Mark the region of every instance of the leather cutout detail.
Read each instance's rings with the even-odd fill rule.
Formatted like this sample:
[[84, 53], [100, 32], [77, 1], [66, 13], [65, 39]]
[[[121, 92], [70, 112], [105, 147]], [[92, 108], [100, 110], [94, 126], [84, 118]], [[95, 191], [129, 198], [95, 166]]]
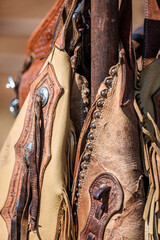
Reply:
[[[15, 146], [15, 163], [13, 172], [12, 177], [10, 183], [8, 195], [4, 206], [1, 211], [1, 214], [5, 221], [9, 232], [11, 228], [11, 218], [13, 223], [17, 221], [15, 217], [19, 218], [19, 225], [21, 219], [22, 213], [25, 209], [27, 205], [29, 209], [27, 201], [31, 201], [29, 188], [36, 188], [31, 190], [38, 193], [39, 198], [42, 185], [43, 177], [46, 167], [50, 161], [51, 155], [51, 146], [52, 128], [57, 104], [60, 97], [62, 93], [62, 88], [57, 80], [55, 72], [53, 66], [49, 63], [41, 74], [36, 79], [31, 86], [29, 97], [28, 105], [24, 122], [23, 130], [19, 139]], [[48, 100], [45, 106], [41, 108], [41, 112], [36, 114], [41, 114], [40, 123], [40, 128], [37, 132], [37, 127], [35, 123], [35, 107], [37, 99], [38, 94], [42, 88], [47, 88], [49, 95]], [[39, 170], [35, 168], [31, 168], [31, 161], [33, 158], [38, 159], [37, 167], [39, 165]], [[27, 162], [26, 154], [29, 147], [30, 158]], [[32, 180], [35, 181], [34, 176], [38, 176], [37, 184], [31, 182]], [[36, 155], [35, 148], [39, 148], [39, 156]], [[30, 180], [30, 184], [26, 183]], [[16, 215], [18, 210], [18, 216]], [[41, 140], [41, 136], [43, 136]], [[42, 103], [43, 105], [43, 98]]]
[[91, 185], [89, 191], [91, 199], [91, 206], [87, 222], [83, 230], [80, 235], [80, 239], [83, 240], [88, 240], [92, 239], [97, 240], [102, 240], [104, 234], [105, 228], [111, 217], [116, 213], [121, 210], [122, 205], [123, 201], [123, 191], [121, 186], [118, 180], [113, 174], [107, 172], [102, 174], [101, 174], [97, 177], [96, 178]]
[[157, 125], [160, 131], [160, 87], [152, 97], [152, 98], [154, 104], [155, 116], [155, 120]]

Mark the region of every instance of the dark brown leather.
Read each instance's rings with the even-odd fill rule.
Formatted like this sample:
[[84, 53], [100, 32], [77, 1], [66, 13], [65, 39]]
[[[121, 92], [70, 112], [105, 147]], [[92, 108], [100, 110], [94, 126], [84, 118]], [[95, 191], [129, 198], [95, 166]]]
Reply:
[[93, 103], [95, 99], [96, 94], [100, 84], [108, 73], [111, 66], [116, 64], [118, 56], [118, 1], [116, 0], [115, 1], [105, 0], [101, 1], [97, 0], [91, 0], [91, 16], [92, 14], [91, 21], [91, 102]]
[[[90, 103], [89, 96], [88, 96], [90, 92], [88, 86], [88, 82], [85, 77], [77, 73], [75, 73], [74, 78], [73, 85], [72, 83], [71, 101], [71, 105], [70, 110], [71, 108], [70, 114], [71, 112], [71, 118], [74, 124], [75, 129], [77, 138], [78, 139], [84, 122], [89, 109]], [[88, 93], [87, 95], [84, 93]]]
[[76, 133], [77, 139], [79, 139], [80, 132], [81, 130], [87, 114], [90, 107], [90, 95], [89, 82], [84, 75], [83, 75], [78, 72], [83, 72], [82, 62], [82, 58], [80, 57], [82, 50], [82, 43], [81, 43], [76, 46], [74, 50], [74, 54], [71, 58], [72, 76], [71, 95], [70, 112], [72, 121], [73, 121]]
[[160, 89], [158, 89], [158, 90], [152, 97], [154, 105], [155, 115], [155, 121], [160, 131]]
[[134, 64], [135, 66], [132, 48], [131, 36], [132, 30], [132, 0], [122, 0], [120, 9], [119, 14], [119, 30], [120, 40], [125, 51], [122, 54], [125, 64], [124, 63], [122, 67], [123, 69], [123, 80], [121, 88], [120, 101], [120, 105], [126, 105], [129, 101], [133, 100], [134, 84], [134, 75], [133, 77], [134, 71]]
[[53, 45], [53, 40], [56, 26], [60, 12], [61, 12], [64, 1], [65, 0], [57, 0], [56, 2], [43, 21], [37, 28], [30, 38], [27, 45], [26, 51], [26, 55], [27, 59], [31, 54], [34, 56], [34, 62], [29, 68], [25, 68], [25, 71], [22, 71], [22, 73], [19, 85], [19, 104], [20, 108], [21, 108], [29, 92], [31, 83], [35, 80], [39, 73], [47, 57], [50, 52]]
[[160, 26], [160, 0], [146, 0], [145, 3], [145, 12], [144, 31], [145, 38], [144, 47], [144, 56], [143, 54], [144, 60], [144, 64], [143, 62], [144, 67], [145, 67], [153, 61], [157, 54], [157, 53], [160, 48], [160, 41], [159, 43], [160, 35], [160, 30], [159, 32]]
[[122, 43], [125, 50], [126, 55], [129, 66], [134, 69], [133, 57], [132, 52], [131, 34], [132, 32], [132, 0], [122, 0], [119, 13], [119, 28], [120, 40]]
[[[20, 239], [21, 232], [20, 231], [22, 224], [22, 231], [25, 233], [21, 239], [25, 239], [27, 235], [26, 232], [28, 229], [28, 216], [29, 218], [29, 229], [34, 230], [36, 226], [36, 222], [37, 218], [39, 201], [43, 178], [44, 173], [51, 156], [50, 155], [51, 131], [54, 119], [56, 106], [59, 99], [62, 93], [62, 89], [57, 80], [53, 66], [49, 63], [47, 66], [34, 82], [31, 86], [28, 105], [25, 118], [23, 130], [20, 138], [15, 146], [16, 161], [14, 167], [7, 198], [1, 213], [6, 222], [9, 233], [11, 229], [11, 237], [14, 239]], [[49, 98], [44, 108], [42, 105], [42, 99], [39, 95], [39, 90], [43, 87], [47, 88], [49, 92]], [[41, 146], [41, 152], [39, 151]]]

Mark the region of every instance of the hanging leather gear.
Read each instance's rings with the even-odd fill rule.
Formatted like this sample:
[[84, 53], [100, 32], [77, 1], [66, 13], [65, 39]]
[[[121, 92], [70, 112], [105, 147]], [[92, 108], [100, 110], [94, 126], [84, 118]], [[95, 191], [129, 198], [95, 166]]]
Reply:
[[[27, 58], [19, 78], [19, 83], [15, 84], [17, 93], [19, 97], [21, 110], [0, 153], [0, 235], [2, 240], [8, 239], [23, 240], [27, 239], [84, 240], [117, 240], [121, 239], [140, 240], [159, 239], [160, 232], [159, 215], [159, 185], [160, 171], [159, 167], [160, 155], [160, 111], [159, 107], [160, 93], [160, 86], [159, 31], [159, 0], [146, 1], [146, 16], [143, 34], [143, 27], [134, 33], [132, 43], [131, 39], [132, 27], [132, 0], [122, 0], [118, 10], [118, 1], [58, 0], [44, 20], [31, 37], [28, 43], [26, 53]], [[143, 70], [142, 63], [138, 59], [143, 57]]]
[[160, 110], [159, 106], [160, 96], [160, 80], [159, 73], [160, 65], [159, 54], [160, 44], [158, 40], [160, 33], [160, 2], [155, 0], [151, 1], [145, 1], [146, 7], [146, 18], [144, 24], [144, 45], [143, 66], [143, 70], [137, 74], [136, 79], [135, 88], [136, 86], [135, 96], [135, 100], [134, 104], [139, 120], [140, 133], [141, 147], [143, 159], [144, 172], [146, 176], [149, 180], [149, 184], [148, 188], [147, 199], [143, 215], [143, 219], [145, 220], [145, 240], [152, 239], [156, 240], [159, 239], [160, 231], [159, 216], [160, 212], [159, 207], [159, 202], [160, 198], [159, 193], [159, 183], [160, 171], [159, 167], [160, 153]]
[[106, 239], [144, 239], [144, 223], [142, 219], [144, 204], [144, 196], [143, 175], [141, 163], [138, 130], [138, 124], [133, 105], [134, 95], [134, 78], [136, 71], [134, 67], [134, 62], [131, 45], [131, 26], [127, 20], [131, 13], [131, 1], [122, 1], [121, 9], [119, 14], [120, 38], [123, 47], [119, 53], [119, 62], [110, 68], [109, 74], [104, 80], [100, 86], [94, 102], [86, 118], [79, 140], [76, 159], [74, 176], [75, 176], [73, 188], [73, 207], [75, 223], [77, 226], [77, 239]]
[[[1, 163], [0, 174], [1, 181], [6, 184], [0, 186], [0, 192], [1, 196], [0, 203], [1, 210], [0, 225], [0, 231], [1, 239], [7, 239], [7, 234], [9, 239], [39, 239], [39, 237], [43, 239], [75, 239], [74, 232], [74, 227], [72, 217], [72, 212], [69, 200], [71, 189], [74, 160], [76, 143], [75, 131], [70, 116], [70, 96], [72, 79], [72, 75], [70, 61], [70, 57], [65, 50], [59, 49], [54, 46], [41, 71], [37, 78], [33, 81], [27, 98], [6, 141], [0, 155]], [[61, 14], [59, 24], [63, 24], [61, 28], [66, 30], [71, 19], [72, 14], [75, 8], [75, 2], [67, 1], [64, 3], [70, 13], [64, 20]], [[66, 34], [62, 32], [61, 35], [66, 40]], [[8, 143], [11, 147], [8, 153]], [[64, 6], [63, 11], [66, 11]]]

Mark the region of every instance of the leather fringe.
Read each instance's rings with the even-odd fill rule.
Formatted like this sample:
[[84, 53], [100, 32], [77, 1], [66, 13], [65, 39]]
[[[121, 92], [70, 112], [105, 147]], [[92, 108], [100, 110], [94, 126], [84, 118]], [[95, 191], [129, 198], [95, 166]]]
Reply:
[[145, 220], [146, 229], [147, 231], [145, 240], [149, 239], [154, 240], [159, 239], [160, 231], [160, 133], [158, 127], [149, 113], [145, 114], [140, 106], [141, 105], [140, 92], [140, 79], [138, 79], [136, 83], [136, 89], [134, 103], [134, 107], [139, 119], [140, 135], [141, 144], [143, 153], [143, 161], [144, 171], [145, 175], [149, 178], [149, 187], [147, 199], [143, 215], [143, 219]]
[[55, 237], [54, 239], [57, 240], [76, 240], [75, 235], [74, 223], [73, 222], [72, 211], [68, 196], [64, 188], [63, 191], [61, 195], [61, 199], [60, 201], [59, 208], [57, 216], [58, 216], [57, 221], [57, 225]]

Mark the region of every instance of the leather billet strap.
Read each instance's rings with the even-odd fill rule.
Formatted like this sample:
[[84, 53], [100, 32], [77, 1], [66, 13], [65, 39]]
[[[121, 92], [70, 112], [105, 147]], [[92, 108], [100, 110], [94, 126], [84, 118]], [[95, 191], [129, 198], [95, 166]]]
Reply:
[[145, 40], [144, 49], [144, 54], [143, 67], [145, 67], [153, 61], [156, 56], [158, 51], [160, 48], [160, 0], [145, 0], [145, 12], [144, 31]]
[[128, 62], [129, 66], [134, 69], [133, 61], [132, 46], [131, 40], [132, 28], [132, 0], [122, 0], [119, 13], [119, 30], [120, 40], [122, 43], [125, 50]]
[[[63, 6], [67, 6], [68, 11], [69, 9], [68, 13], [65, 13], [65, 7], [64, 7], [63, 11], [62, 12], [61, 17], [62, 19], [60, 20], [64, 22], [64, 24], [60, 33], [57, 39], [55, 44], [57, 48], [61, 49], [59, 50], [63, 50], [65, 49], [66, 41], [66, 37], [68, 29], [69, 24], [72, 18], [72, 16], [78, 2], [78, 0], [66, 0], [64, 4], [65, 5]], [[66, 17], [67, 16], [65, 20], [65, 22], [63, 19], [65, 14]]]
[[120, 41], [124, 49], [122, 52], [121, 51], [124, 64], [122, 65], [123, 73], [123, 80], [121, 90], [120, 102], [120, 106], [124, 106], [128, 104], [131, 99], [133, 102], [134, 90], [134, 74], [135, 64], [133, 51], [132, 46], [132, 41], [131, 37], [132, 33], [132, 0], [122, 0], [119, 12], [119, 35]]

